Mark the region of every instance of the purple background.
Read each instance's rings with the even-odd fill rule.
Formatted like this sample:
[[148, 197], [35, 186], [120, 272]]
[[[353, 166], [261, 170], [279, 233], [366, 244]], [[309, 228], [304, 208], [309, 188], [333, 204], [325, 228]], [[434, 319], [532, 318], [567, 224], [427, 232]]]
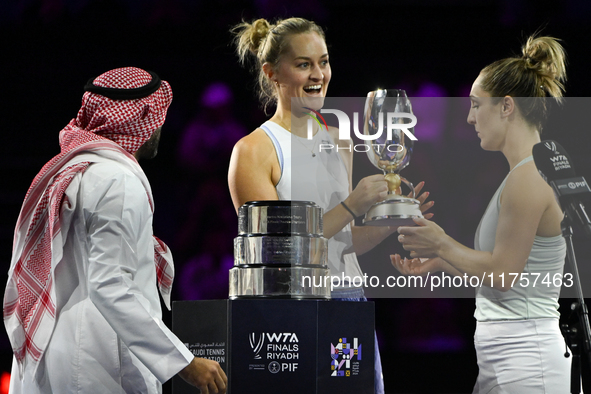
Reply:
[[[333, 73], [329, 94], [334, 97], [358, 97], [378, 87], [405, 88], [410, 96], [465, 97], [480, 69], [493, 61], [519, 52], [522, 40], [541, 27], [544, 33], [563, 39], [569, 57], [567, 96], [584, 97], [591, 84], [589, 72], [591, 5], [588, 1], [511, 0], [341, 1], [302, 0], [297, 2], [273, 1], [113, 0], [97, 1], [53, 0], [3, 1], [0, 6], [0, 66], [2, 102], [0, 109], [3, 132], [0, 160], [3, 181], [0, 193], [0, 262], [4, 280], [9, 266], [14, 225], [27, 188], [40, 167], [59, 151], [58, 133], [78, 112], [83, 86], [89, 78], [114, 67], [135, 66], [153, 70], [172, 85], [174, 98], [164, 130], [158, 159], [143, 164], [152, 184], [156, 203], [155, 233], [173, 249], [177, 270], [174, 299], [218, 299], [227, 297], [227, 270], [232, 264], [232, 241], [238, 229], [227, 186], [227, 167], [233, 143], [266, 120], [253, 91], [255, 78], [238, 64], [228, 29], [243, 19], [300, 16], [314, 20], [326, 29]], [[468, 299], [376, 299], [376, 322], [384, 366], [386, 390], [392, 393], [470, 392], [478, 370], [472, 344], [474, 300]], [[415, 146], [415, 155], [404, 175], [415, 181], [424, 180], [436, 204], [433, 210], [438, 223], [460, 241], [470, 246], [479, 218], [508, 168], [501, 154], [479, 151], [477, 136], [461, 125], [458, 134]], [[557, 140], [568, 150], [577, 167], [577, 173], [591, 180], [588, 127], [554, 122], [543, 137]], [[4, 333], [0, 337], [0, 371], [9, 371], [12, 353]], [[579, 264], [589, 264], [589, 246], [579, 235], [574, 236]], [[389, 260], [369, 254], [360, 258], [366, 271], [375, 265], [388, 266]], [[362, 176], [375, 173], [366, 161]], [[401, 251], [395, 238], [391, 238], [392, 251]], [[567, 310], [571, 300], [562, 300], [562, 311]], [[451, 160], [449, 151], [457, 149]]]

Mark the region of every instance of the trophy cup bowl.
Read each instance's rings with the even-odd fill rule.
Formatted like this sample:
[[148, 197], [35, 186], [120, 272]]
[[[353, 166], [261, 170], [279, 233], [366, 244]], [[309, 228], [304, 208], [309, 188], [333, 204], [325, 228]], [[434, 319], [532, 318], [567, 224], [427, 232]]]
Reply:
[[[411, 123], [411, 117], [405, 117], [400, 114], [408, 114], [412, 116], [412, 106], [404, 90], [394, 89], [379, 89], [368, 93], [364, 113], [364, 136], [379, 136], [368, 144], [366, 151], [370, 162], [377, 168], [383, 171], [387, 182], [389, 191], [386, 199], [373, 205], [367, 212], [363, 221], [364, 225], [381, 226], [411, 226], [415, 225], [413, 218], [422, 218], [420, 203], [415, 197], [413, 184], [398, 174], [403, 169], [409, 164], [413, 149], [414, 141], [400, 128], [394, 128], [388, 133], [388, 122], [398, 124]], [[402, 182], [411, 189], [411, 197], [395, 194]], [[405, 127], [406, 131], [414, 135], [414, 127]]]

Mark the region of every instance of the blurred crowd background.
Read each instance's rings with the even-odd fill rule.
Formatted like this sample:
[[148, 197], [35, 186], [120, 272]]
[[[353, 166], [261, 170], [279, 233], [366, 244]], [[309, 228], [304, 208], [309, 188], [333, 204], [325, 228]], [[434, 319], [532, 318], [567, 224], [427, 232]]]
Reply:
[[[482, 152], [472, 126], [464, 123], [469, 109], [468, 92], [480, 69], [494, 60], [519, 53], [521, 44], [535, 30], [562, 39], [568, 55], [567, 105], [553, 116], [542, 138], [558, 140], [573, 157], [577, 173], [591, 180], [590, 130], [584, 120], [590, 79], [591, 2], [584, 0], [301, 0], [297, 1], [257, 0], [0, 0], [0, 113], [2, 136], [0, 147], [0, 274], [3, 290], [11, 254], [14, 226], [27, 188], [42, 165], [59, 152], [58, 133], [77, 113], [86, 80], [112, 68], [135, 66], [155, 71], [172, 85], [174, 99], [163, 132], [158, 158], [142, 164], [152, 184], [156, 204], [154, 232], [172, 247], [177, 273], [173, 300], [227, 299], [229, 270], [233, 263], [233, 240], [237, 232], [237, 220], [227, 186], [228, 161], [235, 142], [267, 120], [254, 92], [255, 77], [238, 63], [229, 29], [243, 19], [301, 17], [314, 20], [325, 29], [333, 74], [328, 95], [335, 97], [362, 97], [375, 88], [405, 88], [409, 97], [458, 97], [449, 103], [463, 103], [459, 115], [442, 125], [446, 109], [416, 106], [417, 116], [430, 123], [419, 136], [411, 164], [402, 174], [416, 183], [423, 179], [435, 203], [434, 219], [451, 235], [471, 248], [481, 214], [509, 167], [500, 153]], [[403, 298], [376, 298], [376, 328], [381, 348], [387, 393], [470, 393], [478, 370], [472, 345], [474, 299]], [[361, 257], [363, 268], [370, 274], [376, 270], [394, 275], [387, 253], [403, 252], [394, 236], [381, 247]], [[581, 267], [591, 264], [589, 242], [575, 231], [575, 250]], [[0, 338], [0, 372], [10, 371], [11, 349], [3, 329]], [[364, 156], [356, 155], [355, 183], [362, 177], [378, 172]], [[572, 299], [561, 299], [561, 310], [566, 320]], [[589, 280], [582, 283], [589, 293]]]

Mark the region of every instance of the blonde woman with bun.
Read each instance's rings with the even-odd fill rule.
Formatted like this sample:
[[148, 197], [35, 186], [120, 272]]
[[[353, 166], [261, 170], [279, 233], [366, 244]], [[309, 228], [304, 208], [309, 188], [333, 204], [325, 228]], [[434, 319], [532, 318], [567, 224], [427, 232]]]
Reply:
[[[266, 200], [294, 200], [313, 201], [324, 210], [324, 235], [328, 240], [328, 263], [331, 276], [355, 278], [363, 275], [356, 256], [371, 249], [397, 229], [386, 227], [356, 227], [351, 224], [355, 217], [362, 215], [375, 203], [384, 199], [388, 189], [383, 175], [373, 175], [362, 179], [355, 188], [351, 188], [353, 157], [351, 140], [338, 140], [338, 129], [315, 127], [312, 141], [307, 139], [306, 116], [301, 107], [310, 106], [317, 110], [322, 107], [332, 74], [328, 51], [323, 30], [313, 22], [300, 18], [290, 18], [271, 23], [261, 18], [251, 23], [244, 22], [234, 27], [238, 54], [242, 62], [252, 60], [258, 83], [259, 96], [266, 111], [269, 106], [275, 105], [274, 114], [270, 119], [236, 144], [232, 154], [229, 171], [229, 187], [236, 210], [247, 201]], [[361, 286], [341, 281], [332, 291], [332, 299], [366, 300]], [[376, 393], [384, 393], [380, 360], [376, 341]], [[429, 193], [423, 193], [419, 198], [423, 212], [431, 207], [433, 203], [424, 203]], [[339, 149], [319, 149], [320, 142], [338, 145]], [[423, 186], [422, 182], [414, 189], [417, 196]]]
[[[547, 100], [561, 101], [565, 79], [565, 53], [558, 40], [550, 37], [530, 37], [522, 49], [523, 55], [497, 61], [484, 68], [474, 82], [470, 95], [471, 106], [467, 121], [474, 126], [484, 150], [501, 152], [509, 163], [510, 171], [492, 198], [476, 232], [474, 250], [462, 245], [450, 237], [436, 223], [426, 220], [416, 220], [417, 227], [399, 227], [399, 240], [410, 253], [411, 260], [395, 255], [391, 256], [393, 265], [404, 274], [425, 274], [429, 272], [443, 271], [449, 274], [485, 278], [483, 287], [477, 288], [475, 317], [477, 321], [475, 341], [479, 372], [473, 393], [570, 393], [570, 358], [564, 358], [565, 344], [559, 328], [558, 300], [560, 289], [543, 283], [544, 279], [563, 274], [566, 245], [561, 233], [562, 211], [551, 188], [539, 174], [533, 161], [532, 149], [541, 139], [540, 134], [547, 115]], [[537, 286], [532, 284], [538, 276]]]

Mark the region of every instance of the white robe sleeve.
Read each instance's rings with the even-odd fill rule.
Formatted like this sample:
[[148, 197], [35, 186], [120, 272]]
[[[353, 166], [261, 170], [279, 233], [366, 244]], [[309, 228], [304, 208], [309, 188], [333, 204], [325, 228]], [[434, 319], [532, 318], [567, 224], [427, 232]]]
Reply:
[[156, 281], [156, 272], [153, 258], [152, 223], [152, 215], [145, 189], [137, 178], [131, 174], [120, 173], [110, 179], [105, 179], [94, 187], [82, 199], [84, 204], [86, 225], [88, 236], [87, 244], [89, 257], [87, 274], [90, 298], [100, 312], [122, 341], [137, 358], [163, 383], [176, 374], [193, 359], [193, 355], [162, 321]]

